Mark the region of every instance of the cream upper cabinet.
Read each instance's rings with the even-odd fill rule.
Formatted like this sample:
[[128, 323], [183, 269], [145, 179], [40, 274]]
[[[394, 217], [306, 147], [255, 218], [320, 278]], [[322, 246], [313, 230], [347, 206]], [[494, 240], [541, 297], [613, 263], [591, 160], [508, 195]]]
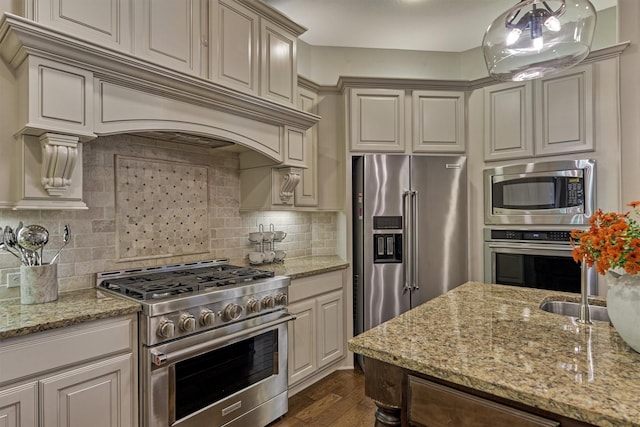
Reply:
[[[306, 131], [306, 144], [305, 148], [307, 149], [306, 162], [307, 169], [302, 170], [300, 182], [295, 190], [295, 206], [318, 206], [318, 125], [314, 125]], [[298, 108], [314, 114], [318, 114], [318, 94], [306, 88], [298, 87]]]
[[534, 87], [535, 109], [534, 114], [536, 118], [535, 131], [535, 155], [550, 155], [584, 151], [592, 151], [594, 147], [594, 90], [592, 73], [593, 65], [578, 66], [557, 76], [551, 76], [535, 82]]
[[220, 0], [211, 3], [210, 36], [210, 78], [230, 87], [257, 94], [259, 83], [260, 22], [258, 14], [238, 2], [231, 0]]
[[133, 39], [132, 34], [133, 0], [102, 0], [98, 1], [76, 0], [63, 0], [29, 1], [23, 0], [26, 17], [41, 23], [97, 42], [111, 48], [128, 52], [132, 50]]
[[266, 98], [286, 104], [296, 104], [297, 75], [297, 56], [296, 37], [285, 29], [263, 18], [261, 24], [261, 76], [260, 95]]
[[417, 91], [412, 91], [413, 129], [413, 139], [412, 151], [416, 153], [425, 152], [443, 152], [452, 153], [457, 152], [464, 153], [466, 148], [465, 123], [465, 96], [463, 92], [445, 91]]
[[466, 148], [466, 127], [465, 92], [430, 90], [412, 90], [408, 99], [405, 90], [395, 89], [371, 89], [351, 88], [349, 98], [350, 147], [352, 152], [451, 153], [463, 153]]
[[135, 0], [135, 20], [134, 21], [135, 31], [135, 54], [141, 57], [182, 72], [198, 75], [200, 74], [200, 40], [201, 36], [200, 17], [200, 0], [176, 0], [168, 1], [146, 0]]
[[502, 83], [485, 88], [485, 160], [498, 160], [528, 157], [533, 156], [533, 94], [531, 82], [517, 82], [515, 83]]
[[594, 93], [593, 64], [585, 64], [555, 75], [532, 81], [498, 84], [485, 88], [485, 161], [501, 160], [572, 153], [594, 150], [593, 134], [594, 130]]
[[392, 89], [371, 89], [351, 88], [349, 96], [349, 105], [350, 149], [354, 152], [405, 152], [404, 128], [405, 124], [405, 91]]

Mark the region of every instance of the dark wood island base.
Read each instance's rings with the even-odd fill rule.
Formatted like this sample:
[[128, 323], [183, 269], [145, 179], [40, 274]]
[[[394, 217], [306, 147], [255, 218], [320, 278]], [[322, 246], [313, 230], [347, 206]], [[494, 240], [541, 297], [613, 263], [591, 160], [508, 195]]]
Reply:
[[523, 404], [427, 376], [387, 363], [374, 359], [365, 357], [365, 393], [377, 406], [375, 427], [406, 426], [453, 427], [465, 426], [484, 427], [594, 427], [594, 425], [537, 409]]

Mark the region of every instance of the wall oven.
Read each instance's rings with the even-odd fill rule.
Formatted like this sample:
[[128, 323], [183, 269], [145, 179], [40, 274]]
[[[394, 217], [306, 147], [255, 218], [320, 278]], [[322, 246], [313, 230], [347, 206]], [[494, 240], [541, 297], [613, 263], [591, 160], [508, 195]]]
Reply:
[[519, 225], [538, 224], [575, 225], [587, 224], [594, 211], [595, 203], [595, 160], [577, 160], [531, 163], [487, 169], [484, 171], [485, 221], [486, 225], [499, 224]]
[[[552, 290], [580, 293], [581, 289], [581, 270], [580, 265], [574, 261], [571, 254], [572, 248], [570, 241], [570, 230], [494, 229], [485, 229], [484, 258], [485, 282], [492, 283]], [[590, 268], [587, 276], [588, 290], [590, 295], [597, 294], [597, 276], [594, 268]]]

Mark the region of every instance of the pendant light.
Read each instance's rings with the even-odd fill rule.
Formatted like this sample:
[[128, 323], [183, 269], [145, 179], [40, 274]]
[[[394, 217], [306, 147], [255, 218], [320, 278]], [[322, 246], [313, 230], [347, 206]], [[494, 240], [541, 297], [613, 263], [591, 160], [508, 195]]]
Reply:
[[589, 0], [521, 0], [520, 2], [496, 18], [487, 29], [482, 42], [485, 60], [490, 76], [505, 81], [519, 81], [537, 78], [569, 68], [580, 62], [589, 54], [596, 23], [595, 9]]

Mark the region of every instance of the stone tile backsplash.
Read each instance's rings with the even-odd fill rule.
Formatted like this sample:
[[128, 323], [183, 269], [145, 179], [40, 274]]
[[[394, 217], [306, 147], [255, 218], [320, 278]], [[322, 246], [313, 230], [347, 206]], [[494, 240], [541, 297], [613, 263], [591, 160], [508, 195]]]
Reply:
[[[84, 199], [90, 209], [79, 211], [22, 211], [0, 210], [0, 226], [16, 226], [18, 222], [43, 225], [50, 231], [50, 240], [44, 252], [44, 260], [50, 259], [61, 245], [64, 225], [69, 223], [72, 238], [59, 259], [58, 272], [60, 291], [93, 287], [96, 272], [144, 266], [150, 266], [226, 257], [236, 262], [246, 259], [248, 253], [256, 248], [248, 240], [248, 232], [257, 230], [261, 223], [267, 231], [272, 223], [275, 229], [287, 232], [286, 240], [274, 244], [287, 252], [287, 258], [317, 255], [332, 255], [336, 253], [337, 231], [337, 214], [332, 212], [240, 212], [239, 155], [234, 152], [195, 146], [179, 145], [131, 135], [116, 135], [97, 139], [83, 145]], [[19, 288], [7, 287], [8, 275], [19, 272], [19, 263], [12, 255], [0, 251], [0, 300], [19, 296]], [[156, 167], [165, 164], [168, 168], [153, 176], [148, 172], [140, 174], [127, 185], [123, 185], [123, 159], [131, 169], [147, 165]], [[192, 249], [180, 233], [188, 228], [190, 233], [201, 232], [196, 240], [209, 247]], [[200, 213], [204, 206], [206, 217], [195, 220], [197, 226], [185, 227], [184, 223]], [[185, 169], [197, 174], [187, 184], [178, 177]], [[163, 242], [167, 250], [159, 250], [152, 242]], [[198, 200], [181, 201], [187, 192], [190, 197], [197, 196]], [[175, 196], [176, 204], [184, 204], [183, 209], [172, 205]], [[202, 198], [208, 199], [205, 207], [202, 202]], [[170, 213], [169, 220], [162, 212]], [[183, 187], [197, 185], [197, 189]], [[136, 222], [134, 227], [126, 222]]]

